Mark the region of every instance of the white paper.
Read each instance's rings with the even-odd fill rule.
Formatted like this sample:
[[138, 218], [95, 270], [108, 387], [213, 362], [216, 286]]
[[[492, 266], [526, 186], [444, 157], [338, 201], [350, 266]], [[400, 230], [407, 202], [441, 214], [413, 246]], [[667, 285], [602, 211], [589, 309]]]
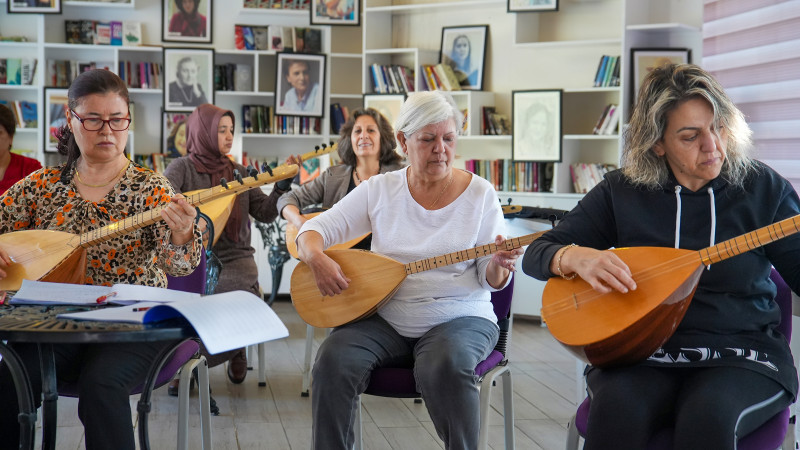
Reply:
[[[225, 293], [203, 296], [192, 300], [166, 303], [139, 303], [135, 305], [99, 309], [90, 311], [60, 314], [58, 318], [67, 318], [77, 320], [90, 320], [147, 323], [162, 321], [174, 317], [183, 316], [192, 325], [210, 353], [214, 354], [289, 336], [288, 330], [271, 308], [259, 297], [247, 291], [234, 291]], [[150, 308], [145, 311], [133, 311], [137, 309]]]
[[65, 305], [94, 305], [105, 302], [113, 304], [131, 304], [142, 301], [161, 302], [172, 302], [199, 298], [201, 294], [141, 285], [117, 284], [110, 287], [106, 286], [59, 283], [27, 280], [23, 279], [21, 287], [10, 301], [11, 304], [42, 304]]

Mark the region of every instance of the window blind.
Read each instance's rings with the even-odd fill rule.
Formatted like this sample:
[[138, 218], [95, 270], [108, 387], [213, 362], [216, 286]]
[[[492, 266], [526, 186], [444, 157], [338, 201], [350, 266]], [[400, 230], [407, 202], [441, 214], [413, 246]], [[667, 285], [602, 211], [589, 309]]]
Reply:
[[756, 158], [771, 166], [785, 177], [800, 191], [800, 0], [704, 0], [703, 53], [702, 66], [717, 78], [743, 113], [753, 131]]

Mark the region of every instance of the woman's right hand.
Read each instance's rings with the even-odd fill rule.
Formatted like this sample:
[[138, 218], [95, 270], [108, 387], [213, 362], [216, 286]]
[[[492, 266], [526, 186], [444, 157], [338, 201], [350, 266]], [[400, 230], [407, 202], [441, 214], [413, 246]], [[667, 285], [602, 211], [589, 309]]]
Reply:
[[0, 247], [0, 279], [6, 278], [7, 274], [5, 270], [10, 266], [13, 262], [8, 254]]
[[622, 293], [637, 289], [629, 268], [614, 252], [597, 250], [589, 247], [573, 246], [566, 246], [556, 252], [551, 263], [551, 272], [560, 276], [558, 268], [560, 263], [561, 272], [566, 275], [576, 273], [596, 291], [604, 294], [616, 290]]
[[349, 287], [350, 280], [344, 273], [338, 263], [337, 263], [321, 251], [305, 261], [308, 265], [312, 272], [319, 290], [323, 296], [332, 296], [340, 294]]

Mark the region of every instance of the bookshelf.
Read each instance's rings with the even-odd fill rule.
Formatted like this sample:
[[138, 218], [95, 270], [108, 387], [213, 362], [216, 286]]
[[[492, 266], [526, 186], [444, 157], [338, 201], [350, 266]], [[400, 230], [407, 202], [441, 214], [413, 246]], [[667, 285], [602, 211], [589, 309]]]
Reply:
[[[37, 103], [39, 127], [34, 129], [19, 129], [15, 138], [15, 148], [32, 149], [35, 156], [46, 164], [57, 164], [61, 155], [42, 151], [45, 136], [44, 117], [44, 88], [49, 86], [46, 61], [50, 59], [105, 62], [116, 69], [121, 61], [163, 63], [162, 47], [181, 48], [215, 48], [215, 65], [230, 62], [250, 65], [253, 71], [254, 89], [248, 92], [216, 91], [214, 104], [232, 110], [237, 118], [237, 127], [241, 125], [242, 105], [253, 104], [274, 105], [276, 51], [236, 51], [234, 41], [234, 24], [309, 27], [309, 11], [244, 9], [241, 1], [213, 2], [212, 11], [214, 15], [211, 44], [161, 42], [161, 20], [162, 0], [131, 0], [131, 3], [111, 3], [96, 1], [64, 1], [61, 14], [8, 14], [5, 10], [5, 2], [0, 0], [0, 28], [3, 36], [25, 36], [28, 42], [0, 42], [0, 53], [5, 58], [35, 57], [38, 62], [34, 83], [28, 86], [0, 85], [0, 99], [33, 101]], [[240, 127], [235, 134], [233, 153], [239, 161], [244, 152], [261, 159], [274, 158], [282, 160], [291, 154], [304, 153], [318, 144], [337, 138], [330, 135], [329, 110], [330, 102], [339, 102], [354, 108], [361, 105], [361, 66], [362, 52], [360, 27], [318, 27], [322, 32], [322, 52], [328, 55], [323, 100], [324, 104], [320, 135], [243, 134]], [[135, 104], [135, 130], [130, 133], [131, 155], [144, 155], [162, 151], [162, 116], [163, 92], [160, 88], [129, 88], [131, 99]], [[66, 44], [65, 39], [64, 20], [88, 20], [107, 21], [120, 20], [141, 22], [143, 47], [74, 44]]]

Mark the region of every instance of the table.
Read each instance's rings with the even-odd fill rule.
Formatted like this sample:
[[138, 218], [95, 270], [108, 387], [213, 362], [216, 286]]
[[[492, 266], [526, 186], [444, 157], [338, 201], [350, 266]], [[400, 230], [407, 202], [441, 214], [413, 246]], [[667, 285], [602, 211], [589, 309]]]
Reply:
[[[126, 323], [79, 321], [56, 318], [59, 313], [76, 311], [90, 308], [71, 306], [2, 305], [0, 309], [0, 354], [8, 366], [16, 388], [20, 409], [21, 449], [33, 449], [36, 417], [33, 394], [26, 369], [12, 348], [8, 347], [3, 341], [33, 343], [38, 344], [40, 354], [42, 377], [43, 449], [55, 449], [57, 417], [57, 390], [53, 346], [58, 344], [173, 341], [177, 344], [196, 335], [193, 329], [183, 318], [146, 325]], [[171, 345], [166, 347], [155, 360], [148, 374], [137, 406], [139, 443], [142, 450], [150, 449], [147, 426], [147, 415], [150, 410], [150, 398], [158, 373], [166, 362], [175, 346]]]

